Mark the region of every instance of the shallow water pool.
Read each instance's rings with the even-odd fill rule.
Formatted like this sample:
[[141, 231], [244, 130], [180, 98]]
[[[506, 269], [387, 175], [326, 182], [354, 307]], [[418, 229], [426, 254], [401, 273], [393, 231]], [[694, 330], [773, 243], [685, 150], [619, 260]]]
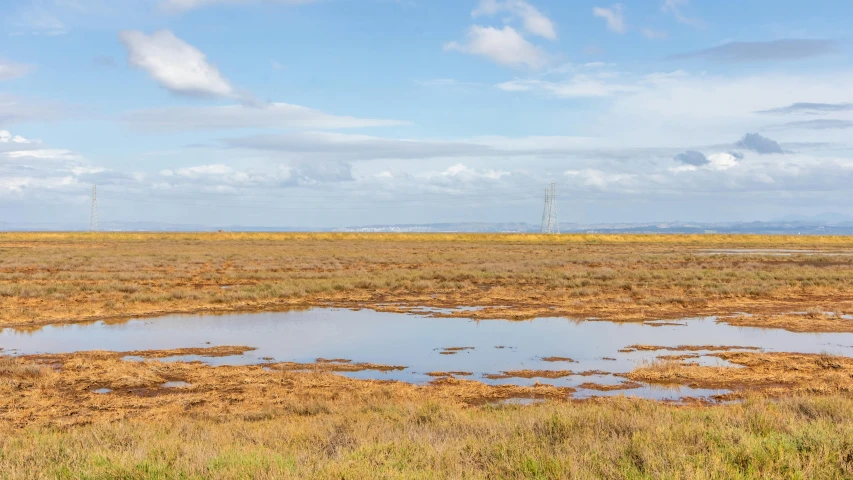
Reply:
[[[493, 384], [531, 385], [535, 382], [574, 387], [586, 382], [602, 385], [618, 384], [624, 379], [611, 374], [629, 372], [640, 363], [674, 351], [619, 351], [632, 344], [671, 346], [700, 345], [758, 347], [766, 351], [825, 352], [853, 357], [853, 334], [814, 334], [729, 326], [716, 323], [713, 317], [680, 320], [672, 325], [573, 320], [564, 318], [542, 318], [528, 321], [476, 320], [358, 310], [319, 308], [303, 311], [218, 315], [179, 315], [109, 324], [101, 323], [48, 326], [34, 331], [1, 330], [0, 347], [15, 354], [58, 353], [92, 350], [126, 351], [238, 345], [257, 347], [246, 354], [216, 358], [181, 356], [165, 360], [199, 360], [215, 365], [258, 364], [287, 361], [311, 363], [318, 358], [341, 358], [361, 362], [405, 366], [405, 370], [386, 372], [368, 370], [343, 374], [354, 378], [398, 380], [424, 384], [434, 379], [427, 372], [471, 372], [470, 378]], [[576, 397], [626, 394], [652, 398], [706, 397], [726, 392], [646, 386], [638, 389], [611, 391], [580, 390]], [[568, 370], [573, 374], [558, 378], [512, 378], [490, 379], [485, 376], [513, 370]], [[719, 358], [704, 356], [690, 360], [709, 365], [728, 365]], [[547, 362], [543, 357], [569, 357], [575, 361]], [[473, 347], [446, 354], [451, 347]]]

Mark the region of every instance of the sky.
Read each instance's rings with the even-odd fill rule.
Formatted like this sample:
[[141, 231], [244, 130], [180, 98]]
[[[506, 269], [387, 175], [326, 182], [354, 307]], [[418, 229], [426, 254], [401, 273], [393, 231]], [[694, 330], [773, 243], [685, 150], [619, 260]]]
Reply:
[[456, 222], [540, 222], [545, 188], [556, 182], [560, 222], [588, 223], [692, 221], [715, 222], [764, 220], [829, 212], [853, 215], [853, 61], [849, 31], [853, 2], [842, 0], [715, 0], [651, 0], [616, 3], [581, 0], [25, 0], [5, 0], [0, 22], [0, 222], [88, 226], [92, 186], [96, 184], [100, 222], [159, 222], [213, 226], [230, 225], [329, 228], [357, 225]]

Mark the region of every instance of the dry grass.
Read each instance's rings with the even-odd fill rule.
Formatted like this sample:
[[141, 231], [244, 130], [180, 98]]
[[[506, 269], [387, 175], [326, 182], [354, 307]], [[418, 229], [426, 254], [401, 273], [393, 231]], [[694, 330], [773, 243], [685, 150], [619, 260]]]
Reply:
[[718, 317], [717, 322], [724, 323], [734, 326], [779, 329], [800, 333], [813, 332], [840, 333], [853, 333], [853, 319], [846, 319], [837, 314], [829, 314], [821, 312], [810, 312], [805, 314], [760, 315], [738, 315]]
[[[311, 372], [265, 370], [259, 366], [213, 367], [196, 362], [121, 361], [126, 352], [86, 352], [66, 355], [0, 358], [0, 471], [3, 478], [612, 478], [847, 478], [853, 474], [853, 359], [817, 355], [722, 352], [712, 354], [744, 367], [690, 367], [672, 362], [654, 364], [629, 374], [632, 380], [724, 388], [738, 383], [783, 397], [771, 401], [752, 394], [741, 405], [676, 407], [651, 401], [624, 399], [570, 401], [572, 388], [499, 386], [441, 376], [425, 387], [396, 382], [354, 380], [321, 370], [322, 366], [350, 365], [354, 362], [317, 362]], [[478, 406], [509, 398], [553, 399], [548, 403], [530, 406]], [[185, 381], [192, 386], [175, 390], [161, 386], [168, 381]], [[139, 356], [162, 357], [174, 352], [160, 351]], [[105, 395], [92, 392], [101, 387], [113, 390]], [[630, 389], [636, 384], [624, 381], [618, 389]]]
[[775, 401], [753, 398], [742, 404], [718, 407], [674, 407], [654, 402], [616, 398], [609, 401], [467, 408], [441, 400], [347, 396], [306, 400], [287, 400], [267, 409], [232, 409], [214, 413], [188, 413], [167, 419], [97, 422], [68, 429], [31, 426], [16, 430], [0, 429], [0, 471], [4, 478], [88, 478], [235, 479], [418, 478], [609, 479], [674, 478], [695, 479], [810, 478], [841, 479], [853, 476], [853, 399], [843, 396], [792, 398]]
[[796, 393], [853, 393], [853, 359], [825, 354], [769, 353], [735, 351], [708, 354], [742, 367], [702, 366], [674, 358], [662, 358], [642, 365], [626, 375], [631, 380], [649, 383], [686, 385], [696, 388], [747, 390], [760, 390], [768, 394], [777, 395]]
[[[551, 398], [565, 401], [574, 390], [546, 385], [527, 387], [510, 385], [490, 386], [481, 382], [445, 377], [436, 379], [428, 385], [419, 386], [401, 382], [351, 379], [331, 372], [369, 369], [392, 370], [400, 367], [368, 364], [324, 362], [309, 364], [277, 364], [214, 367], [198, 362], [122, 361], [130, 352], [93, 351], [51, 355], [34, 355], [20, 358], [0, 357], [0, 425], [26, 426], [32, 424], [65, 426], [86, 424], [95, 421], [115, 421], [137, 418], [152, 420], [198, 415], [216, 415], [228, 412], [246, 412], [278, 409], [282, 405], [333, 399], [347, 399], [381, 403], [389, 398], [471, 404], [515, 397]], [[177, 351], [131, 352], [144, 357], [168, 357]], [[187, 382], [192, 387], [177, 389], [162, 386], [171, 381]], [[93, 391], [106, 388], [112, 391], [104, 396]]]
[[264, 365], [268, 368], [284, 371], [316, 371], [339, 372], [354, 372], [371, 370], [385, 372], [389, 371], [404, 370], [406, 366], [399, 366], [357, 362], [353, 362], [350, 360], [328, 360], [320, 358], [314, 363], [283, 362]]
[[672, 347], [651, 345], [646, 345], [634, 344], [619, 350], [621, 352], [625, 353], [637, 351], [658, 351], [662, 350], [675, 351], [719, 351], [742, 350], [761, 350], [757, 347], [747, 346], [730, 346], [708, 345], [681, 345]]
[[519, 378], [546, 378], [555, 379], [575, 375], [575, 373], [569, 370], [535, 370], [526, 369], [522, 370], [503, 371], [499, 374], [490, 374], [482, 375], [486, 378], [494, 380], [500, 379]]
[[838, 312], [853, 311], [853, 257], [822, 255], [704, 255], [702, 249], [748, 247], [779, 248], [804, 247], [830, 252], [853, 248], [850, 237], [797, 237], [705, 235], [567, 235], [269, 234], [265, 233], [167, 234], [0, 233], [0, 325], [36, 326], [58, 321], [69, 322], [195, 312], [199, 313], [290, 309], [321, 305], [408, 312], [419, 305], [445, 309], [468, 304], [486, 307], [482, 310], [431, 314], [437, 316], [522, 319], [540, 316], [594, 317], [624, 321], [744, 312], [763, 314], [802, 311], [821, 306]]
[[[213, 367], [197, 362], [121, 361], [124, 354], [153, 359], [192, 353], [203, 356], [240, 354], [250, 347], [139, 352], [86, 352], [13, 358], [0, 356], [0, 478], [852, 478], [853, 473], [853, 358], [739, 350], [749, 347], [633, 345], [635, 350], [705, 350], [739, 368], [690, 364], [690, 353], [640, 366], [616, 387], [589, 383], [583, 388], [630, 389], [638, 382], [738, 390], [742, 405], [678, 407], [631, 399], [572, 401], [569, 387], [498, 385], [456, 378], [469, 372], [436, 372], [430, 385], [350, 379], [332, 372], [368, 368], [401, 368], [322, 358], [311, 364], [281, 363], [262, 366]], [[35, 328], [52, 322], [109, 321], [171, 313], [213, 313], [335, 306], [407, 312], [418, 305], [445, 309], [468, 304], [486, 309], [432, 315], [521, 319], [548, 315], [626, 321], [751, 312], [767, 327], [811, 331], [840, 331], [842, 319], [819, 316], [817, 311], [853, 312], [853, 257], [822, 255], [705, 255], [706, 248], [806, 248], [832, 252], [853, 250], [853, 238], [702, 235], [582, 235], [182, 234], [56, 234], [0, 233], [0, 325]], [[521, 407], [483, 405], [509, 398], [550, 399], [546, 404]], [[513, 376], [559, 378], [572, 371], [503, 371], [501, 379]], [[812, 314], [776, 322], [782, 313], [809, 310]], [[190, 383], [188, 388], [163, 388], [169, 381]]]
[[558, 362], [575, 363], [575, 360], [572, 359], [567, 357], [553, 356], [547, 356], [549, 357], [545, 357], [541, 358], [542, 361], [549, 362]]
[[613, 391], [629, 390], [642, 387], [643, 385], [639, 383], [631, 381], [626, 381], [618, 384], [599, 384], [590, 382], [586, 382], [579, 385], [578, 388], [589, 390], [604, 391], [604, 392]]

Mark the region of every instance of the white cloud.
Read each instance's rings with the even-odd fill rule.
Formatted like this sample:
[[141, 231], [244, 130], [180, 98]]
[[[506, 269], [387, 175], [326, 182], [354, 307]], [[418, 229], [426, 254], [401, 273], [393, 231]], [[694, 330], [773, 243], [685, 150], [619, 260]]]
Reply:
[[119, 37], [128, 50], [128, 63], [145, 71], [159, 84], [173, 93], [180, 94], [217, 96], [238, 99], [246, 99], [245, 95], [239, 94], [231, 84], [224, 78], [216, 67], [208, 62], [206, 56], [196, 48], [188, 44], [167, 30], [161, 30], [148, 35], [138, 31], [125, 31], [120, 33]]
[[10, 80], [20, 78], [25, 76], [32, 72], [35, 68], [33, 65], [23, 64], [0, 59], [0, 81], [5, 80]]
[[[574, 123], [574, 134], [579, 136], [609, 138], [613, 147], [623, 146], [657, 148], [662, 147], [683, 148], [700, 145], [730, 144], [748, 132], [763, 132], [770, 129], [764, 111], [805, 101], [826, 104], [836, 104], [850, 100], [847, 86], [853, 81], [853, 71], [781, 73], [773, 72], [744, 75], [693, 74], [680, 70], [641, 75], [603, 69], [594, 72], [571, 74], [562, 80], [553, 75], [545, 79], [537, 77], [516, 79], [496, 85], [501, 90], [512, 92], [525, 92], [570, 100], [585, 97], [595, 97], [607, 102], [594, 110], [586, 110], [581, 121]], [[830, 142], [849, 145], [849, 130], [837, 128], [812, 129], [787, 129], [774, 134], [779, 142]], [[834, 120], [853, 122], [853, 110], [834, 112]]]
[[301, 106], [282, 103], [272, 103], [258, 106], [242, 105], [203, 107], [170, 107], [136, 111], [125, 115], [124, 120], [132, 127], [143, 130], [164, 132], [211, 129], [272, 128], [297, 128], [330, 129], [357, 128], [409, 125], [404, 121], [362, 118], [333, 115]]
[[443, 178], [447, 179], [451, 178], [457, 180], [478, 180], [482, 179], [495, 180], [499, 179], [504, 176], [510, 175], [510, 172], [500, 170], [488, 169], [475, 169], [460, 163], [451, 166], [442, 172], [426, 174], [430, 178]]
[[708, 166], [710, 168], [718, 170], [727, 170], [737, 165], [739, 160], [738, 158], [733, 155], [729, 153], [718, 153], [710, 155], [707, 157], [710, 162]]
[[22, 150], [10, 151], [5, 153], [6, 157], [13, 159], [20, 159], [51, 160], [77, 160], [82, 158], [81, 156], [69, 150], [61, 149], [35, 149], [33, 150]]
[[[729, 143], [749, 132], [759, 131], [767, 125], [766, 116], [756, 112], [798, 102], [803, 100], [830, 103], [849, 98], [849, 91], [845, 86], [853, 82], [853, 72], [817, 73], [806, 72], [790, 74], [772, 72], [749, 75], [693, 75], [678, 71], [667, 75], [656, 74], [633, 78], [631, 83], [639, 89], [632, 94], [614, 96], [611, 105], [587, 121], [588, 134], [621, 132], [618, 139], [637, 145], [662, 146], [685, 146], [722, 143]], [[779, 142], [804, 141], [850, 143], [844, 130], [824, 130], [779, 132]]]
[[[174, 13], [183, 12], [212, 5], [223, 4], [234, 4], [232, 5], [242, 4], [259, 3], [261, 0], [163, 0], [160, 4], [160, 8], [165, 11]], [[313, 3], [320, 0], [270, 0], [274, 2], [287, 5], [295, 5]]]
[[597, 7], [593, 8], [593, 16], [604, 18], [607, 24], [608, 29], [617, 33], [625, 33], [626, 29], [624, 21], [623, 8], [622, 4], [618, 4], [618, 3], [609, 8]]
[[5, 130], [0, 130], [0, 143], [4, 143], [27, 144], [32, 143], [31, 141], [19, 135], [12, 135], [9, 131]]
[[633, 174], [615, 173], [610, 173], [594, 168], [587, 168], [580, 170], [568, 170], [563, 173], [576, 183], [595, 189], [605, 189], [615, 187], [622, 189], [626, 187], [630, 187], [638, 175]]
[[347, 182], [353, 180], [350, 165], [342, 162], [305, 162], [285, 163], [271, 162], [249, 168], [240, 168], [223, 164], [209, 164], [173, 169], [163, 169], [155, 180], [158, 190], [182, 190], [186, 189], [208, 191], [236, 191], [240, 188], [261, 187], [287, 187], [313, 185], [324, 183]]
[[547, 55], [539, 48], [528, 41], [512, 27], [506, 26], [500, 29], [475, 25], [470, 27], [468, 34], [467, 42], [463, 44], [452, 42], [445, 44], [444, 49], [448, 51], [459, 51], [465, 53], [484, 56], [499, 64], [516, 67], [525, 66], [534, 69], [542, 68], [547, 62]]
[[535, 7], [526, 1], [520, 0], [481, 0], [477, 8], [472, 13], [472, 17], [477, 18], [483, 16], [492, 16], [504, 12], [510, 13], [513, 16], [521, 18], [525, 30], [534, 35], [553, 40], [557, 39], [556, 27], [552, 21]]

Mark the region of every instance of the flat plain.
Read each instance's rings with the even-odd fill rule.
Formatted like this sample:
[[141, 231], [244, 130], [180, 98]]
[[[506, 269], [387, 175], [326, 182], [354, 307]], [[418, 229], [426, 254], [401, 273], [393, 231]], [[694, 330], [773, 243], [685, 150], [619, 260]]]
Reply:
[[[573, 388], [546, 383], [494, 384], [471, 379], [462, 371], [430, 372], [434, 380], [426, 384], [346, 377], [341, 373], [399, 368], [344, 359], [215, 366], [204, 360], [248, 352], [253, 344], [136, 351], [48, 352], [0, 356], [0, 476], [11, 478], [47, 477], [160, 478], [718, 478], [848, 478], [853, 475], [853, 358], [824, 352], [770, 351], [721, 345], [635, 345], [626, 337], [626, 350], [655, 353], [656, 357], [623, 374], [618, 386], [589, 384], [602, 391], [625, 389], [617, 398], [574, 399]], [[749, 329], [805, 335], [853, 333], [853, 238], [798, 236], [653, 235], [285, 234], [221, 232], [208, 234], [86, 233], [0, 233], [0, 326], [16, 332], [37, 332], [49, 325], [121, 324], [131, 319], [169, 315], [284, 311], [328, 307], [406, 313], [501, 322], [551, 317], [612, 322], [650, 323], [649, 328], [667, 329], [694, 317], [713, 316], [716, 322]], [[673, 404], [628, 397], [637, 384], [726, 390], [730, 393], [715, 399], [687, 399]], [[572, 352], [565, 352], [552, 371], [510, 371], [504, 377], [541, 378], [571, 374]], [[448, 358], [469, 354], [463, 345], [443, 345]], [[195, 361], [160, 361], [178, 355], [193, 355]], [[535, 399], [526, 405], [512, 399]]]

